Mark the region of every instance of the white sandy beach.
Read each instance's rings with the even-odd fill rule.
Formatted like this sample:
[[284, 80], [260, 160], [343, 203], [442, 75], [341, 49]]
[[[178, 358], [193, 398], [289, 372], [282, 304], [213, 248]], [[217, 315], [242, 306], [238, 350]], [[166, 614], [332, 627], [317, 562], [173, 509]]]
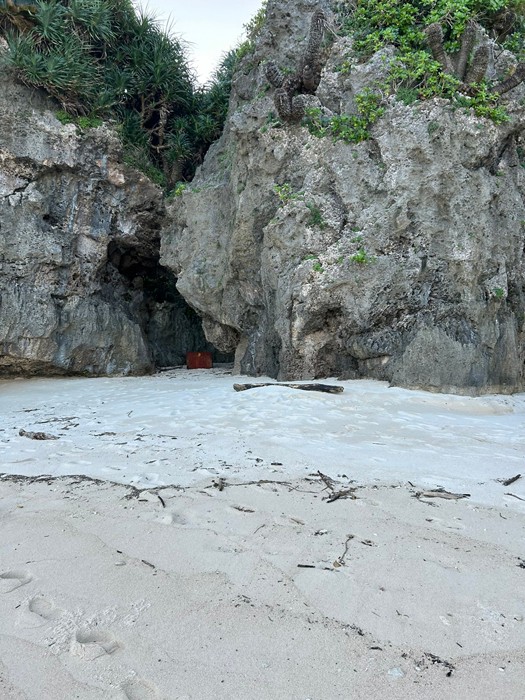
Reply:
[[[343, 382], [344, 394], [332, 395], [269, 387], [237, 393], [232, 388], [234, 381], [260, 381], [233, 377], [224, 370], [196, 371], [177, 370], [143, 378], [10, 380], [0, 382], [0, 697], [10, 699], [67, 700], [71, 698], [192, 699], [233, 698], [319, 700], [342, 698], [522, 698], [525, 682], [525, 395], [472, 398], [407, 391], [371, 381]], [[429, 492], [441, 488], [469, 497], [447, 500]], [[18, 432], [43, 432], [58, 439], [34, 440]], [[520, 473], [524, 476], [506, 487], [501, 481]]]

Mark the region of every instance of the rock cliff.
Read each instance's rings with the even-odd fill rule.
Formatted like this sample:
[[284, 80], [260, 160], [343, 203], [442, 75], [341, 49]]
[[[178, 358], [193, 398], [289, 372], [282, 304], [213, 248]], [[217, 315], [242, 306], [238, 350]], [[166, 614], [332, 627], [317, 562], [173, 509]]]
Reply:
[[172, 365], [183, 361], [186, 350], [207, 349], [199, 319], [175, 289], [176, 278], [159, 264], [160, 228], [166, 217], [162, 193], [142, 174], [122, 164], [121, 148], [115, 135], [107, 126], [82, 132], [73, 124], [63, 125], [55, 117], [56, 106], [39, 93], [22, 87], [3, 75], [0, 88], [0, 375], [27, 374], [78, 373], [88, 374], [141, 373], [151, 371], [155, 365]]
[[[278, 120], [264, 64], [269, 59], [293, 70], [307, 50], [309, 24], [314, 10], [322, 8], [333, 23], [332, 2], [269, 0], [266, 24], [253, 55], [245, 58], [234, 84], [228, 119], [222, 138], [211, 148], [195, 179], [171, 205], [171, 224], [163, 230], [161, 262], [177, 276], [180, 294], [203, 316], [207, 338], [223, 351], [235, 351], [238, 369], [252, 375], [267, 374], [282, 380], [331, 376], [376, 378], [407, 387], [470, 393], [523, 391], [525, 348], [525, 174], [521, 138], [525, 125], [522, 87], [506, 95], [509, 120], [499, 125], [439, 98], [408, 105], [389, 97], [384, 115], [371, 127], [371, 139], [355, 144], [315, 136], [299, 122]], [[316, 93], [302, 96], [302, 106], [317, 108], [320, 114], [353, 114], [356, 94], [373, 84], [384, 67], [389, 48], [343, 72], [350, 39], [336, 36], [327, 48]]]

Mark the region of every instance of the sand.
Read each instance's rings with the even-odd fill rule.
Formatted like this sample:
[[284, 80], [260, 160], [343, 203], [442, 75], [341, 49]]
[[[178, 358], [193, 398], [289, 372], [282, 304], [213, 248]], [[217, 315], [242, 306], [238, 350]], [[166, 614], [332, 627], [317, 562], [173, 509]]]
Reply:
[[[236, 380], [224, 370], [189, 372], [179, 370], [146, 378], [17, 380], [0, 382], [0, 698], [16, 700], [231, 698], [319, 700], [342, 698], [522, 698], [525, 685], [525, 395], [469, 398], [392, 389], [379, 382], [339, 382], [346, 392], [327, 396], [273, 386], [238, 394], [231, 389]], [[43, 432], [58, 439], [39, 441], [18, 432]], [[447, 499], [430, 491], [438, 488], [469, 497]], [[498, 481], [520, 473], [524, 476], [507, 487]]]

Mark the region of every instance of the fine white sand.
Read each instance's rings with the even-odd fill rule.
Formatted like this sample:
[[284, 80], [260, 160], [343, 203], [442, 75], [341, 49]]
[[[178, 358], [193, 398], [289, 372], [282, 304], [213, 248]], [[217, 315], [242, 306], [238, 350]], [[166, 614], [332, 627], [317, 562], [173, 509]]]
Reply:
[[[327, 700], [338, 698], [522, 698], [525, 678], [525, 395], [470, 398], [393, 389], [375, 381], [343, 382], [344, 394], [333, 395], [270, 387], [235, 393], [233, 382], [258, 380], [231, 377], [223, 370], [189, 372], [178, 370], [144, 378], [11, 380], [0, 383], [0, 698], [18, 700], [228, 698]], [[423, 495], [438, 487], [470, 497], [450, 500]], [[57, 440], [32, 440], [19, 430], [56, 436]], [[524, 477], [505, 487], [500, 480], [520, 474]], [[341, 489], [344, 497], [329, 501]]]

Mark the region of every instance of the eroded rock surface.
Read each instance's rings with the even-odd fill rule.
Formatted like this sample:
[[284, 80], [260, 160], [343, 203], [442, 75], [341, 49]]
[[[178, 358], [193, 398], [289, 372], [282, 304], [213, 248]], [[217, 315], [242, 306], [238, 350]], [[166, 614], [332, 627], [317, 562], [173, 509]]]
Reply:
[[56, 107], [38, 92], [28, 90], [5, 77], [1, 79], [0, 119], [0, 375], [67, 373], [102, 374], [150, 372], [155, 366], [183, 363], [185, 350], [207, 349], [199, 319], [176, 290], [173, 274], [159, 265], [160, 227], [166, 215], [161, 191], [140, 173], [122, 164], [119, 142], [109, 128], [102, 127], [81, 133], [74, 125], [62, 125], [53, 114]]
[[[269, 2], [268, 21], [254, 55], [247, 58], [235, 82], [227, 125], [220, 141], [211, 148], [194, 181], [172, 205], [173, 224], [163, 233], [161, 262], [177, 274], [179, 291], [205, 318], [206, 336], [224, 350], [236, 349], [238, 368], [248, 374], [267, 374], [282, 379], [336, 376], [378, 378], [403, 386], [465, 393], [518, 391], [524, 388], [525, 291], [524, 287], [525, 181], [520, 141], [525, 125], [520, 87], [507, 95], [510, 120], [499, 126], [468, 111], [453, 111], [449, 102], [437, 99], [408, 106], [390, 97], [385, 115], [372, 127], [372, 138], [357, 145], [315, 136], [300, 124], [275, 127], [275, 109], [263, 65], [270, 57], [282, 68], [294, 69], [307, 40], [309, 18], [315, 8], [325, 7], [330, 20], [329, 3], [273, 1]], [[385, 51], [343, 73], [339, 69], [348, 51], [348, 38], [337, 38], [331, 49], [315, 96], [305, 96], [306, 103], [327, 113], [353, 113], [356, 93], [373, 84], [378, 71], [384, 70]]]

